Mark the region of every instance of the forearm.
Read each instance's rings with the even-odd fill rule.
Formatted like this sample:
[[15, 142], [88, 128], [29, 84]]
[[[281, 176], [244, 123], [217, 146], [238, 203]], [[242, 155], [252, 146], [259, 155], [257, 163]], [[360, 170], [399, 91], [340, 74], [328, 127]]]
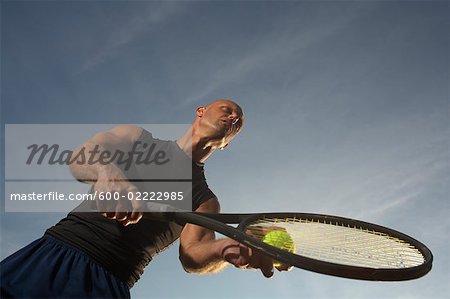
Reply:
[[69, 166], [72, 175], [79, 181], [92, 184], [96, 182], [100, 179], [118, 179], [125, 178], [122, 172], [113, 162], [107, 163], [99, 163], [99, 157], [108, 151], [102, 146], [103, 145], [89, 141], [74, 150], [72, 156], [78, 158], [72, 160]]
[[180, 250], [180, 261], [182, 262], [184, 270], [190, 273], [202, 274], [219, 272], [229, 264], [223, 257], [223, 249], [229, 241], [229, 239], [221, 239], [217, 240], [210, 240], [191, 244], [184, 247]]

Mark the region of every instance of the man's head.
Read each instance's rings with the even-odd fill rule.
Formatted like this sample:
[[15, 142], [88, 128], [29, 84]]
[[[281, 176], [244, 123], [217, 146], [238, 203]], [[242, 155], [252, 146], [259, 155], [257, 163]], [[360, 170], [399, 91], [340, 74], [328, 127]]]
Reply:
[[221, 99], [213, 102], [206, 106], [197, 107], [196, 114], [197, 116], [194, 125], [196, 128], [196, 133], [203, 138], [206, 138], [211, 145], [217, 147], [222, 148], [226, 147], [231, 140], [238, 134], [242, 127], [244, 119], [241, 107], [231, 100], [227, 99]]

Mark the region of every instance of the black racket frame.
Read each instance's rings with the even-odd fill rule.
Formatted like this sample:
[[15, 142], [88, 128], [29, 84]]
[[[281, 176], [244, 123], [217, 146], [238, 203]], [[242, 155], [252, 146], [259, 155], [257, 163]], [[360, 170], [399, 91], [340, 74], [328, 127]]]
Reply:
[[[423, 276], [431, 270], [432, 266], [433, 256], [430, 250], [423, 244], [410, 236], [389, 228], [374, 224], [353, 219], [336, 216], [318, 214], [302, 213], [267, 213], [245, 214], [218, 214], [191, 212], [164, 212], [160, 213], [150, 213], [155, 215], [151, 218], [162, 221], [173, 221], [181, 225], [189, 223], [201, 226], [215, 231], [222, 234], [263, 253], [278, 261], [303, 269], [323, 274], [346, 278], [375, 281], [401, 281], [415, 279]], [[420, 251], [424, 258], [424, 263], [413, 267], [397, 269], [371, 268], [346, 265], [323, 261], [291, 253], [264, 243], [260, 240], [246, 234], [245, 230], [248, 225], [254, 223], [258, 220], [264, 218], [290, 218], [303, 219], [308, 221], [324, 223], [332, 223], [341, 226], [347, 226], [370, 230], [385, 234], [402, 240], [410, 244]], [[237, 228], [226, 224], [238, 224]]]

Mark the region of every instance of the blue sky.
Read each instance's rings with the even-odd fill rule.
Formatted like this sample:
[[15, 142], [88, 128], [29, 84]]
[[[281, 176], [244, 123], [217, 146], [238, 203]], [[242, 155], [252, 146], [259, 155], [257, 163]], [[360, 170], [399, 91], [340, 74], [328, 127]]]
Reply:
[[[434, 269], [426, 276], [416, 281], [396, 283], [363, 282], [330, 277], [296, 269], [267, 280], [255, 271], [241, 271], [231, 268], [217, 275], [199, 276], [186, 274], [179, 265], [176, 244], [154, 260], [132, 292], [133, 298], [211, 298], [245, 297], [250, 298], [443, 298], [450, 293], [448, 268], [450, 243], [449, 158], [449, 2], [441, 1], [194, 1], [1, 1], [1, 115], [3, 124], [104, 124], [137, 123], [184, 124], [193, 121], [195, 107], [219, 98], [233, 98], [241, 104], [246, 115], [246, 127], [226, 150], [211, 157], [206, 166], [208, 182], [220, 199], [223, 212], [295, 211], [332, 214], [361, 219], [397, 229], [415, 237], [429, 246], [435, 255]], [[1, 258], [5, 257], [36, 238], [64, 214], [1, 213]]]

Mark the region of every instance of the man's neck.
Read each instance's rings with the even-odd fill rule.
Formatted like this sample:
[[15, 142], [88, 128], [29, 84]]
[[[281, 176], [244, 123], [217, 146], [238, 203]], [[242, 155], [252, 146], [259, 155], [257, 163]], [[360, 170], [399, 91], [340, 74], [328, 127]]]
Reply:
[[195, 133], [194, 127], [190, 127], [176, 142], [180, 149], [184, 151], [193, 161], [203, 163], [207, 160], [210, 155], [214, 152], [216, 148], [210, 145], [209, 142], [210, 140], [207, 138], [203, 138]]

